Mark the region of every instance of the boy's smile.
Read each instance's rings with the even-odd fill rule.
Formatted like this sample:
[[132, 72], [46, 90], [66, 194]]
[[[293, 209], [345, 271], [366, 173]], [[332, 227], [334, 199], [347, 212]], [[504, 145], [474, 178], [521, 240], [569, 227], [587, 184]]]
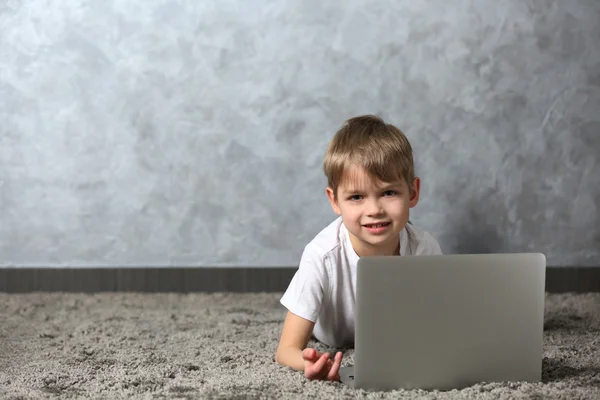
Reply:
[[349, 233], [352, 246], [359, 257], [373, 255], [390, 255], [399, 254], [399, 234], [406, 225], [409, 217], [409, 209], [417, 205], [420, 186], [419, 178], [415, 178], [410, 188], [406, 181], [387, 183], [371, 176], [362, 167], [354, 166], [347, 170], [337, 190], [337, 197], [334, 193], [332, 188], [327, 188], [327, 194], [333, 209], [341, 217]]
[[390, 227], [391, 223], [392, 222], [384, 222], [382, 223], [365, 224], [363, 225], [367, 230], [367, 231], [373, 234], [379, 234], [383, 233]]

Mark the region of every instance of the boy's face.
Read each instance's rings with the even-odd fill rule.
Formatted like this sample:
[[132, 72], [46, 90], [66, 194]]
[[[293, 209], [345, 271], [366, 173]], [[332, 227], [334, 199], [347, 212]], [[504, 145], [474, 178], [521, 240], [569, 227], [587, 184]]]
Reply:
[[419, 178], [415, 178], [410, 187], [403, 178], [401, 182], [389, 183], [374, 179], [363, 169], [359, 167], [353, 167], [346, 172], [344, 178], [338, 187], [337, 198], [331, 188], [327, 187], [327, 194], [332, 207], [336, 214], [341, 215], [344, 224], [349, 232], [352, 245], [359, 257], [373, 255], [389, 255], [398, 254], [399, 246], [399, 232], [404, 228], [408, 221], [410, 208], [416, 206], [419, 197], [420, 183]]

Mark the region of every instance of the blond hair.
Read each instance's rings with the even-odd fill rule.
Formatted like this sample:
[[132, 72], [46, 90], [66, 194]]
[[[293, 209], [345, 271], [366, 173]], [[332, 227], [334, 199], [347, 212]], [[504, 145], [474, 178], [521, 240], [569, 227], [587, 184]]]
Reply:
[[337, 189], [349, 167], [356, 166], [363, 168], [371, 176], [385, 182], [399, 182], [404, 178], [412, 192], [412, 183], [415, 177], [414, 164], [411, 145], [402, 131], [393, 125], [385, 123], [380, 117], [372, 115], [362, 115], [347, 120], [335, 134], [328, 146], [323, 165], [323, 169], [328, 181], [328, 185], [337, 197]]

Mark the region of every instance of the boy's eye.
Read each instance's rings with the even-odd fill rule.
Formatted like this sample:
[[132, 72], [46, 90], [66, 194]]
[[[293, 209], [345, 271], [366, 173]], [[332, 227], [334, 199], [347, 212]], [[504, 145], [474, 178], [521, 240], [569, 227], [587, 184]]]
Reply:
[[384, 192], [384, 196], [392, 196], [396, 194], [396, 192], [391, 190], [386, 191]]
[[362, 198], [362, 196], [360, 195], [353, 195], [348, 199], [355, 201], [361, 200]]

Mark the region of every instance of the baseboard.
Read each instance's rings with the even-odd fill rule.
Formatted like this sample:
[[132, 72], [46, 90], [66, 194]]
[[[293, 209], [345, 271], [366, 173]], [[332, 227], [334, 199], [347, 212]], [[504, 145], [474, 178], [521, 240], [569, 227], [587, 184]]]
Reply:
[[[46, 292], [176, 292], [180, 293], [193, 292], [284, 292], [297, 269], [292, 267], [276, 267], [222, 268], [210, 267], [186, 268], [172, 267], [132, 268], [17, 268], [0, 268], [0, 292], [9, 293]], [[553, 293], [575, 292], [579, 293], [592, 292], [600, 292], [600, 267], [548, 267], [546, 274], [546, 292]]]

